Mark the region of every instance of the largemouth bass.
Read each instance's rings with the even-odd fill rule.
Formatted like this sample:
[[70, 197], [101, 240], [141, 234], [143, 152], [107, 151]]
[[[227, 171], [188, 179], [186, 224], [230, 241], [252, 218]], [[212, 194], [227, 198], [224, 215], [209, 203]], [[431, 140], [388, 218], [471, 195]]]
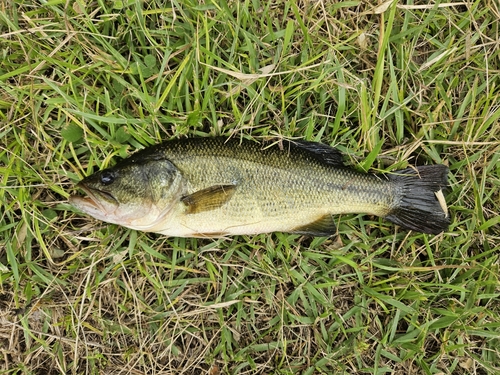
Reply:
[[324, 144], [301, 141], [283, 141], [275, 145], [266, 145], [246, 140], [215, 138], [200, 138], [169, 141], [142, 150], [111, 167], [87, 177], [77, 184], [87, 195], [70, 197], [71, 204], [94, 218], [137, 230], [181, 237], [208, 237], [275, 232], [285, 232], [327, 237], [337, 232], [332, 214], [361, 213], [380, 216], [406, 229], [435, 234], [444, 231], [450, 223], [441, 191], [447, 184], [448, 167], [441, 165], [420, 166], [383, 175], [363, 174], [343, 165], [341, 152]]

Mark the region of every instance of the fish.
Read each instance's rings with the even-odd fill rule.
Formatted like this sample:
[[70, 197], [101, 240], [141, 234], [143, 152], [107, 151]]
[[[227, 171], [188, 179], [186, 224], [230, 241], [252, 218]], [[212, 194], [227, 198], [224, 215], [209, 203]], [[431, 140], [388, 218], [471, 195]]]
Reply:
[[429, 234], [438, 234], [446, 230], [450, 223], [443, 192], [447, 185], [448, 167], [441, 164], [417, 166], [385, 174], [375, 174], [360, 172], [344, 164], [342, 152], [323, 143], [291, 140], [281, 140], [273, 143], [221, 137], [171, 140], [145, 148], [120, 161], [114, 166], [101, 170], [81, 180], [76, 186], [86, 194], [72, 194], [68, 200], [72, 206], [96, 219], [141, 231], [158, 233], [173, 237], [194, 237], [209, 238], [277, 232], [282, 232], [313, 236], [330, 236], [336, 234], [335, 214], [364, 214], [380, 216], [404, 229]]

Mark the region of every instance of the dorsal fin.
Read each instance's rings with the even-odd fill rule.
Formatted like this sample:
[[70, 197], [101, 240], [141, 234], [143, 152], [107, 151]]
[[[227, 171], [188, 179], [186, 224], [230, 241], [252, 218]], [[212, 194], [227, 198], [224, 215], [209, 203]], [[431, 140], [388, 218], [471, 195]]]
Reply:
[[330, 165], [337, 167], [345, 167], [343, 161], [343, 157], [341, 152], [334, 148], [330, 146], [320, 143], [305, 141], [290, 141], [291, 144], [308, 151], [313, 154], [321, 161]]

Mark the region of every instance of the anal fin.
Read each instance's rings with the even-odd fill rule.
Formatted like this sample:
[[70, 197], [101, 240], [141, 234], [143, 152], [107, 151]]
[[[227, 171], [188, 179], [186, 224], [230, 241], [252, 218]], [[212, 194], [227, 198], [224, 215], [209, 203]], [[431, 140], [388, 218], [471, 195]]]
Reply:
[[203, 189], [189, 195], [182, 197], [181, 200], [187, 208], [186, 214], [193, 214], [201, 212], [213, 210], [218, 208], [228, 201], [231, 198], [235, 191], [236, 185], [215, 185], [210, 187]]
[[332, 215], [328, 214], [311, 223], [295, 228], [290, 232], [305, 235], [321, 237], [325, 237], [330, 236], [336, 234], [337, 230], [335, 223], [334, 223]]

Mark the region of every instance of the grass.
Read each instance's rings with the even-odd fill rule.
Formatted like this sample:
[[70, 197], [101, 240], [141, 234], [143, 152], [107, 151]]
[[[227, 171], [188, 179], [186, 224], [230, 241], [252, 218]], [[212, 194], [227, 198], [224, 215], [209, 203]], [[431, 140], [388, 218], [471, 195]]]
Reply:
[[[495, 1], [415, 3], [388, 2], [378, 5], [355, 1], [207, 1], [31, 2], [16, 0], [0, 5], [0, 333], [0, 373], [5, 374], [381, 374], [495, 374], [500, 372], [499, 252], [500, 248], [500, 80], [499, 7]], [[211, 240], [172, 238], [142, 233], [96, 221], [73, 210], [66, 200], [77, 180], [135, 150], [173, 137], [219, 135], [253, 138], [286, 137], [320, 141], [340, 148], [354, 169], [388, 171], [425, 163], [444, 163], [450, 166], [448, 200], [452, 221], [449, 230], [435, 237], [401, 230], [381, 219], [360, 215], [344, 215], [338, 218], [339, 235], [331, 238], [310, 238], [280, 233]]]

